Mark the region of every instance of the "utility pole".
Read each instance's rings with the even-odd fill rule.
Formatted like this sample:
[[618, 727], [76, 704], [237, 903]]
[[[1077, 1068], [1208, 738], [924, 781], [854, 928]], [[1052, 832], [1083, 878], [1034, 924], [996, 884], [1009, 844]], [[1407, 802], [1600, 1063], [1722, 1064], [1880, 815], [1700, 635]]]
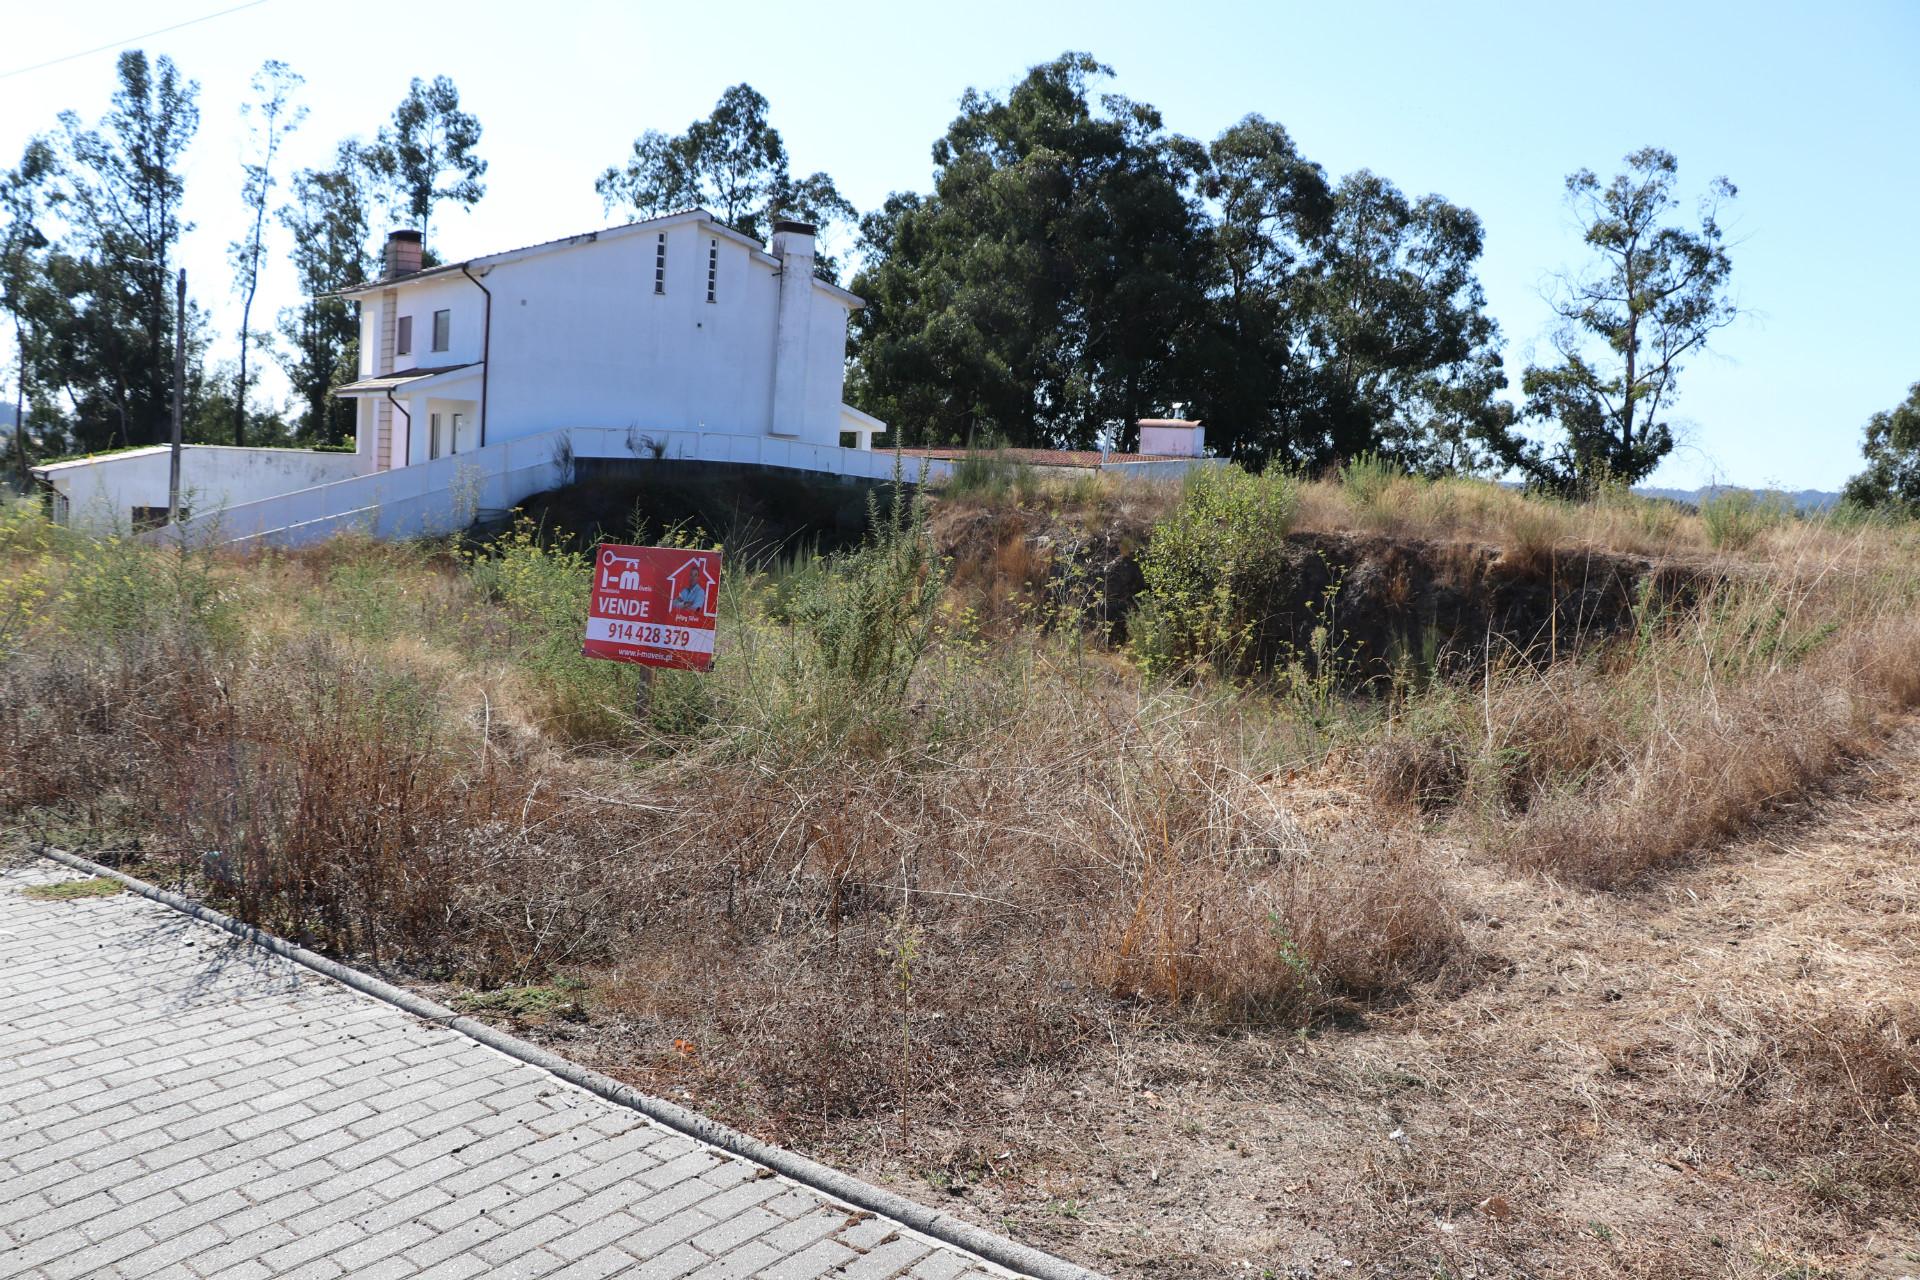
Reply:
[[18, 480], [20, 491], [24, 494], [31, 492], [25, 417], [27, 395], [26, 391], [28, 372], [23, 328], [16, 322], [16, 341], [19, 347], [19, 378], [16, 390], [16, 400], [14, 420], [15, 443], [18, 463]]
[[173, 378], [168, 519], [169, 526], [178, 524], [180, 517], [180, 497], [182, 441], [183, 388], [185, 367], [186, 319], [186, 269], [182, 267], [178, 270], [176, 290], [176, 336]]

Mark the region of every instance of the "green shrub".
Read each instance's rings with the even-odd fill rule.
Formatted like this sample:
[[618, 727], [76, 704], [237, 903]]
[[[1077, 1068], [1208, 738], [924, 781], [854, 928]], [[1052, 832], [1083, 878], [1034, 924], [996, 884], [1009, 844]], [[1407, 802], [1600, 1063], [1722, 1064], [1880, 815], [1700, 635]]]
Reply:
[[896, 501], [884, 516], [871, 505], [868, 536], [857, 550], [829, 561], [825, 573], [814, 576], [794, 602], [793, 615], [810, 640], [812, 674], [859, 688], [884, 705], [894, 705], [904, 698], [908, 682], [931, 638], [935, 611], [945, 580], [945, 566], [935, 550], [923, 500]]
[[0, 555], [12, 553], [36, 553], [67, 545], [74, 537], [69, 531], [53, 523], [47, 516], [41, 504], [29, 499], [17, 499], [0, 496]]
[[1792, 511], [1786, 495], [1774, 492], [1762, 493], [1741, 489], [1727, 489], [1711, 494], [1702, 501], [1700, 509], [1710, 543], [1716, 549], [1736, 551], [1747, 549], [1768, 529], [1782, 525], [1792, 517]]
[[1156, 526], [1140, 563], [1146, 585], [1129, 625], [1130, 648], [1150, 675], [1204, 663], [1224, 672], [1241, 667], [1257, 640], [1258, 609], [1286, 569], [1286, 540], [1296, 513], [1298, 493], [1293, 480], [1275, 468], [1253, 475], [1235, 466], [1191, 472], [1176, 509]]
[[905, 723], [908, 686], [934, 636], [936, 615], [946, 577], [946, 565], [934, 548], [924, 501], [900, 499], [883, 512], [877, 503], [870, 508], [869, 532], [858, 549], [828, 558], [786, 563], [723, 598], [722, 622], [731, 637], [726, 655], [715, 664], [719, 686], [706, 696], [731, 700], [735, 719], [755, 738], [749, 751], [771, 744], [786, 758], [882, 748], [896, 740]]

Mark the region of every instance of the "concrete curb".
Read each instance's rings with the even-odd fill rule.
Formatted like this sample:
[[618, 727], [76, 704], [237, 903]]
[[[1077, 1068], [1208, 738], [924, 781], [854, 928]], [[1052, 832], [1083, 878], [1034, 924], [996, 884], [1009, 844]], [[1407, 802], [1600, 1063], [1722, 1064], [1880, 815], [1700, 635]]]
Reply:
[[665, 1100], [641, 1092], [408, 991], [300, 947], [184, 897], [62, 850], [42, 847], [41, 856], [88, 875], [114, 879], [135, 892], [422, 1019], [450, 1029], [619, 1105], [636, 1111], [670, 1129], [767, 1167], [810, 1189], [899, 1222], [935, 1240], [967, 1251], [1035, 1280], [1107, 1280], [1098, 1273], [980, 1229], [967, 1222], [866, 1183], [783, 1148], [773, 1146]]

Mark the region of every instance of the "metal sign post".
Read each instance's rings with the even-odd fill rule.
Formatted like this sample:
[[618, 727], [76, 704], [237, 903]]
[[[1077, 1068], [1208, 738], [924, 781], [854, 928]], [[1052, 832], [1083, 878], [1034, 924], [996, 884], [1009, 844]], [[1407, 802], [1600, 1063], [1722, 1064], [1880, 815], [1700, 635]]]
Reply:
[[184, 381], [186, 334], [186, 271], [183, 267], [178, 270], [176, 293], [176, 333], [171, 420], [168, 525], [178, 525], [180, 518], [180, 496], [182, 449], [183, 388]]

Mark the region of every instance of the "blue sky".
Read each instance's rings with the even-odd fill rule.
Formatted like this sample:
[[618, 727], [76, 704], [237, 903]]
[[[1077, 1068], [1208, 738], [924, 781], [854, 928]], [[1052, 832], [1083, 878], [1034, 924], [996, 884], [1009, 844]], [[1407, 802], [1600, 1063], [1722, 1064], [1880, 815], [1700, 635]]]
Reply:
[[[861, 208], [929, 181], [929, 151], [967, 85], [999, 90], [1062, 49], [1086, 49], [1116, 69], [1113, 89], [1160, 107], [1170, 128], [1205, 140], [1249, 111], [1279, 120], [1331, 175], [1367, 166], [1414, 194], [1432, 191], [1477, 210], [1488, 232], [1481, 273], [1514, 379], [1532, 353], [1547, 358], [1544, 277], [1581, 259], [1562, 193], [1563, 176], [1583, 165], [1609, 175], [1628, 151], [1652, 143], [1675, 152], [1688, 199], [1719, 173], [1741, 188], [1731, 211], [1735, 297], [1752, 313], [1688, 370], [1677, 409], [1683, 442], [1653, 481], [1835, 488], [1857, 468], [1861, 425], [1920, 378], [1920, 256], [1912, 243], [1920, 210], [1920, 3], [1614, 3], [1603, 7], [1474, 3], [1036, 3], [776, 5], [668, 5], [604, 2], [417, 4], [272, 0], [137, 44], [172, 56], [202, 87], [203, 127], [188, 164], [190, 235], [183, 254], [197, 295], [231, 333], [238, 309], [226, 291], [224, 245], [241, 232], [239, 103], [259, 62], [276, 56], [307, 77], [308, 120], [290, 148], [294, 165], [322, 163], [339, 136], [372, 134], [416, 75], [450, 74], [483, 124], [489, 194], [471, 213], [436, 216], [442, 252], [464, 257], [602, 224], [592, 181], [646, 127], [680, 130], [741, 79], [766, 93], [798, 170], [826, 169]], [[226, 8], [222, 0], [92, 0], [12, 9], [0, 45], [0, 164], [67, 106], [96, 118], [112, 88], [112, 50], [20, 75], [4, 72]], [[260, 304], [268, 313], [294, 299], [284, 257], [266, 275]]]

